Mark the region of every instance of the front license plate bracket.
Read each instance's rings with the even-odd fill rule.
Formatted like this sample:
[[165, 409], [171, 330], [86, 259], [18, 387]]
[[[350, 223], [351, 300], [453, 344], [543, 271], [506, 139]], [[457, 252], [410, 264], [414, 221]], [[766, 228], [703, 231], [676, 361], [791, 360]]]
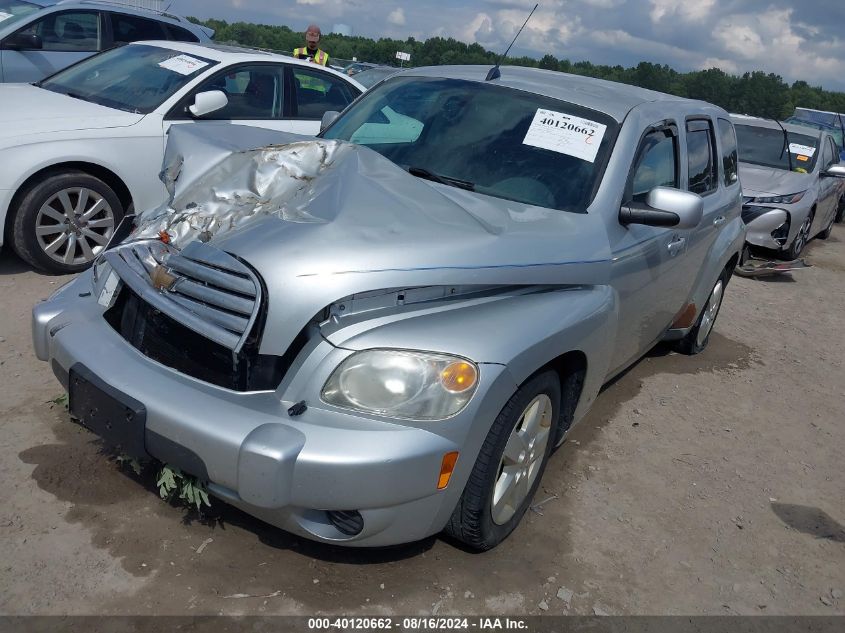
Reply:
[[146, 418], [146, 408], [142, 403], [116, 389], [103, 381], [84, 365], [77, 363], [71, 367], [69, 374], [69, 409], [71, 416], [77, 419], [83, 426], [102, 438], [106, 444], [123, 454], [140, 459], [149, 459], [145, 446]]

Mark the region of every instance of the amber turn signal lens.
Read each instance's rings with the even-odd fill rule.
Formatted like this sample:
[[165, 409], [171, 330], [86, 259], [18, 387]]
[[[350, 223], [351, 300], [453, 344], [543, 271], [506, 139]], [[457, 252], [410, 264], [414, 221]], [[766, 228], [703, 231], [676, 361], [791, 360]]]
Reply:
[[462, 393], [474, 387], [477, 381], [477, 370], [472, 364], [462, 361], [457, 361], [450, 364], [441, 371], [440, 378], [443, 388], [452, 393]]
[[442, 461], [437, 489], [440, 490], [445, 489], [448, 485], [450, 479], [456, 464], [459, 454], [458, 452], [451, 452], [444, 455]]

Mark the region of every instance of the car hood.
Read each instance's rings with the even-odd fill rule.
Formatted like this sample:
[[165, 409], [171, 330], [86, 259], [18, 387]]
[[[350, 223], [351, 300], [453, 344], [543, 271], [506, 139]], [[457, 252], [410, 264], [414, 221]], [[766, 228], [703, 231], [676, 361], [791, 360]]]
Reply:
[[0, 84], [0, 139], [8, 139], [33, 135], [98, 128], [124, 127], [133, 125], [142, 119], [143, 115], [129, 113], [78, 99], [73, 98], [28, 84]]
[[739, 163], [739, 173], [744, 196], [775, 196], [796, 193], [809, 189], [815, 177], [813, 173], [805, 174], [744, 163]]
[[[610, 276], [610, 248], [603, 220], [599, 213], [575, 214], [495, 198], [419, 179], [367, 147], [320, 139], [269, 146], [257, 150], [228, 152], [194, 145], [175, 157], [171, 146], [163, 175], [174, 196], [169, 205], [140, 215], [135, 237], [154, 236], [165, 230], [174, 243], [183, 245], [198, 239], [236, 256], [251, 265], [265, 281], [269, 298], [268, 323], [286, 332], [282, 337], [288, 343], [308, 320], [331, 303], [354, 294], [393, 288], [463, 285], [523, 286], [605, 284]], [[205, 162], [198, 173], [192, 167]]]

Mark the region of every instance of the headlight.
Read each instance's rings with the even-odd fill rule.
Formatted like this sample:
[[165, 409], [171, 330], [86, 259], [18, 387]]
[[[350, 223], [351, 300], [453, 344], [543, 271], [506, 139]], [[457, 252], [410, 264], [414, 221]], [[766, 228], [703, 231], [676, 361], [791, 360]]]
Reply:
[[478, 368], [474, 363], [462, 358], [434, 353], [398, 350], [375, 349], [355, 353], [339, 365], [323, 387], [322, 399], [329, 404], [396, 418], [430, 420], [444, 419], [454, 415], [464, 408], [474, 393], [478, 378]]
[[752, 200], [756, 203], [769, 204], [791, 204], [799, 202], [806, 192], [806, 190], [797, 193], [771, 197], [757, 197]]

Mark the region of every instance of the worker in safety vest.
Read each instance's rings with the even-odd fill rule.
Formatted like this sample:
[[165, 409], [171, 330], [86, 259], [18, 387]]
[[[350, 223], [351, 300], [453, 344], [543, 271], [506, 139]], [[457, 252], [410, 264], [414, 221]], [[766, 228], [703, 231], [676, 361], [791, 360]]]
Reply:
[[312, 62], [325, 66], [328, 65], [329, 55], [318, 47], [321, 36], [320, 28], [313, 24], [308, 26], [305, 35], [306, 43], [306, 47], [296, 48], [293, 53], [295, 57], [302, 59], [307, 59]]

